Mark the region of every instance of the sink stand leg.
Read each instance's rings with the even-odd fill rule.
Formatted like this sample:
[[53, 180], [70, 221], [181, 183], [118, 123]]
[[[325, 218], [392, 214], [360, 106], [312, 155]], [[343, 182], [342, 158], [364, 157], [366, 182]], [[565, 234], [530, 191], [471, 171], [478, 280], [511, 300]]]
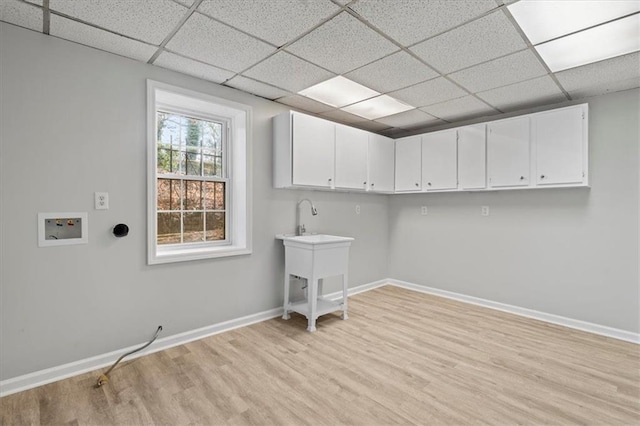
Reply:
[[284, 303], [283, 308], [284, 310], [282, 318], [285, 320], [291, 319], [288, 311], [289, 307], [289, 303], [290, 281], [291, 275], [287, 272], [285, 273], [284, 284]]
[[342, 276], [343, 290], [342, 315], [342, 319], [344, 320], [348, 319], [347, 309], [348, 305], [347, 298], [348, 300], [348, 275], [346, 271]]

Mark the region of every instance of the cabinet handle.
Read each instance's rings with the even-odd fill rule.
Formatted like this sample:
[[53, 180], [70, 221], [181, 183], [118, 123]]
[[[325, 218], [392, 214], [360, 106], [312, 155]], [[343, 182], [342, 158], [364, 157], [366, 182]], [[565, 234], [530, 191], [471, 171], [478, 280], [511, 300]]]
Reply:
[[417, 187], [420, 185], [417, 183], [415, 183], [415, 186]]
[[431, 182], [428, 182], [428, 186], [431, 186], [432, 185]]
[[374, 183], [369, 184], [373, 187], [374, 185]]
[[365, 185], [368, 183], [365, 181], [362, 183]]
[[541, 175], [540, 178], [543, 179], [545, 178], [545, 175]]
[[329, 178], [328, 181], [331, 182], [332, 180], [332, 178]]
[[524, 176], [520, 176], [520, 180], [524, 180], [525, 179]]

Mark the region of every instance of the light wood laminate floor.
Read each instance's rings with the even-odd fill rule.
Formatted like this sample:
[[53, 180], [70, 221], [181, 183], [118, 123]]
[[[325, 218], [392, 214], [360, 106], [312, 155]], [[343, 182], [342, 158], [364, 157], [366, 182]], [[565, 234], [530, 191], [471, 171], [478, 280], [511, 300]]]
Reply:
[[135, 425], [139, 424], [194, 425], [258, 424], [269, 425], [496, 424], [592, 424], [596, 425], [640, 424], [640, 357], [637, 345], [395, 287], [388, 286], [350, 297], [349, 319], [343, 322], [337, 314], [320, 317], [316, 334], [306, 333], [306, 319], [295, 314], [290, 321], [276, 319], [224, 333], [127, 362], [115, 369], [108, 384], [100, 388], [93, 387], [100, 372], [89, 373], [0, 399], [2, 425], [49, 424]]

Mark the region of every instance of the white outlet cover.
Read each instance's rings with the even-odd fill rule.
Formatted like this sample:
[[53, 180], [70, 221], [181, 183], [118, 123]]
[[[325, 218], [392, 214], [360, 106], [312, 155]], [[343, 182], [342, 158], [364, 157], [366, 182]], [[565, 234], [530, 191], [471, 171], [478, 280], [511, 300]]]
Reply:
[[356, 205], [355, 208], [356, 215], [357, 213], [358, 215], [362, 212], [361, 211], [360, 205]]
[[98, 210], [105, 209], [109, 209], [109, 194], [106, 192], [95, 192], [94, 195], [95, 209]]
[[421, 206], [421, 215], [426, 215], [428, 214], [428, 210], [427, 206]]
[[481, 209], [481, 215], [484, 216], [489, 216], [490, 212], [489, 206], [482, 206]]

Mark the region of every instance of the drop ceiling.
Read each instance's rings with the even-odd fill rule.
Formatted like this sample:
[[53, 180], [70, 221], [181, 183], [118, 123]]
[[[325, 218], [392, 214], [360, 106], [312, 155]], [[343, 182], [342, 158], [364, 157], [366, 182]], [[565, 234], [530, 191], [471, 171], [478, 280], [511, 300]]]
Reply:
[[[507, 7], [512, 0], [143, 0], [0, 0], [0, 20], [12, 24], [238, 89], [322, 117], [394, 137], [500, 113], [640, 87], [640, 52], [636, 51], [593, 63], [552, 73]], [[409, 105], [411, 110], [370, 121], [353, 113], [357, 108], [342, 110], [300, 95], [299, 91], [337, 76], [342, 76]], [[632, 17], [640, 12], [640, 1], [629, 1]]]

